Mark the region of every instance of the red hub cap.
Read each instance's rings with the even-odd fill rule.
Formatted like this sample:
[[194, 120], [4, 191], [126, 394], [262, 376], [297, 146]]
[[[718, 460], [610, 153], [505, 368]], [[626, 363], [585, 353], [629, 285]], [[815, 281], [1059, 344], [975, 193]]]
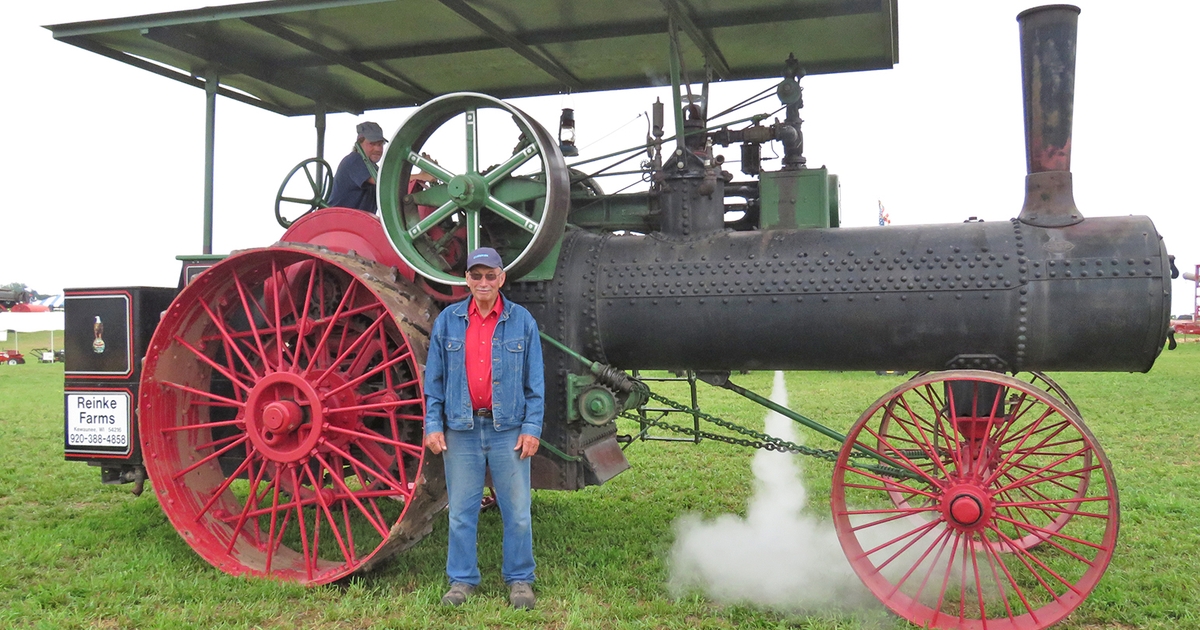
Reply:
[[977, 531], [986, 525], [991, 516], [991, 501], [986, 492], [971, 486], [960, 486], [951, 488], [944, 496], [942, 503], [944, 516], [951, 526], [962, 531]]
[[252, 442], [265, 457], [273, 461], [282, 463], [297, 462], [307, 457], [322, 438], [324, 422], [320, 398], [314, 388], [303, 378], [297, 374], [278, 372], [267, 376], [255, 385], [247, 401], [245, 414], [247, 434]]

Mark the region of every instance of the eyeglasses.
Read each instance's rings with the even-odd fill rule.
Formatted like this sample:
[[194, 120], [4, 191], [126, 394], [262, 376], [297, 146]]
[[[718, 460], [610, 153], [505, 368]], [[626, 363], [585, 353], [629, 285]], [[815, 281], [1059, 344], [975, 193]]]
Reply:
[[468, 275], [473, 281], [480, 281], [486, 278], [487, 281], [491, 282], [496, 280], [500, 275], [496, 272], [489, 272], [485, 273], [477, 271], [470, 271]]

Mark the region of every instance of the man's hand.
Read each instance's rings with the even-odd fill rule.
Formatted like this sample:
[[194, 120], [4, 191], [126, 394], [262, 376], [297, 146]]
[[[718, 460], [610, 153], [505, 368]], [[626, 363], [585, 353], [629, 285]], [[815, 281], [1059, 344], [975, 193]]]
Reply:
[[446, 450], [446, 444], [445, 437], [443, 432], [428, 433], [424, 439], [424, 446], [434, 454], [439, 454]]
[[533, 456], [537, 451], [540, 445], [539, 438], [526, 434], [520, 434], [518, 438], [517, 444], [514, 450], [520, 452], [520, 459], [526, 459]]

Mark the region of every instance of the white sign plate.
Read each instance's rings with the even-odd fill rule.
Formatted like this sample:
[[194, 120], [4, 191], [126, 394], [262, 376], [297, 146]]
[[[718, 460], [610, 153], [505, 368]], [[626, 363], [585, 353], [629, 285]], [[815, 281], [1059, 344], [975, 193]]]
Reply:
[[122, 392], [66, 392], [66, 442], [68, 447], [119, 449], [129, 450], [130, 442], [130, 395]]

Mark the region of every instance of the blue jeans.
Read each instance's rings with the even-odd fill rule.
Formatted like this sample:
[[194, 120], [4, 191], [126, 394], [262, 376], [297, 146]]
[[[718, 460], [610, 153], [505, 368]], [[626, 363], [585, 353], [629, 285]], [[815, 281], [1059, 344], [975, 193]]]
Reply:
[[506, 583], [534, 581], [535, 563], [532, 549], [530, 459], [521, 460], [515, 449], [520, 428], [496, 431], [490, 418], [475, 417], [473, 430], [445, 430], [447, 449], [443, 456], [449, 500], [449, 538], [446, 570], [451, 583], [480, 584], [480, 575], [477, 559], [477, 527], [485, 479], [485, 469], [490, 469], [494, 488], [503, 523], [503, 552], [502, 577]]

